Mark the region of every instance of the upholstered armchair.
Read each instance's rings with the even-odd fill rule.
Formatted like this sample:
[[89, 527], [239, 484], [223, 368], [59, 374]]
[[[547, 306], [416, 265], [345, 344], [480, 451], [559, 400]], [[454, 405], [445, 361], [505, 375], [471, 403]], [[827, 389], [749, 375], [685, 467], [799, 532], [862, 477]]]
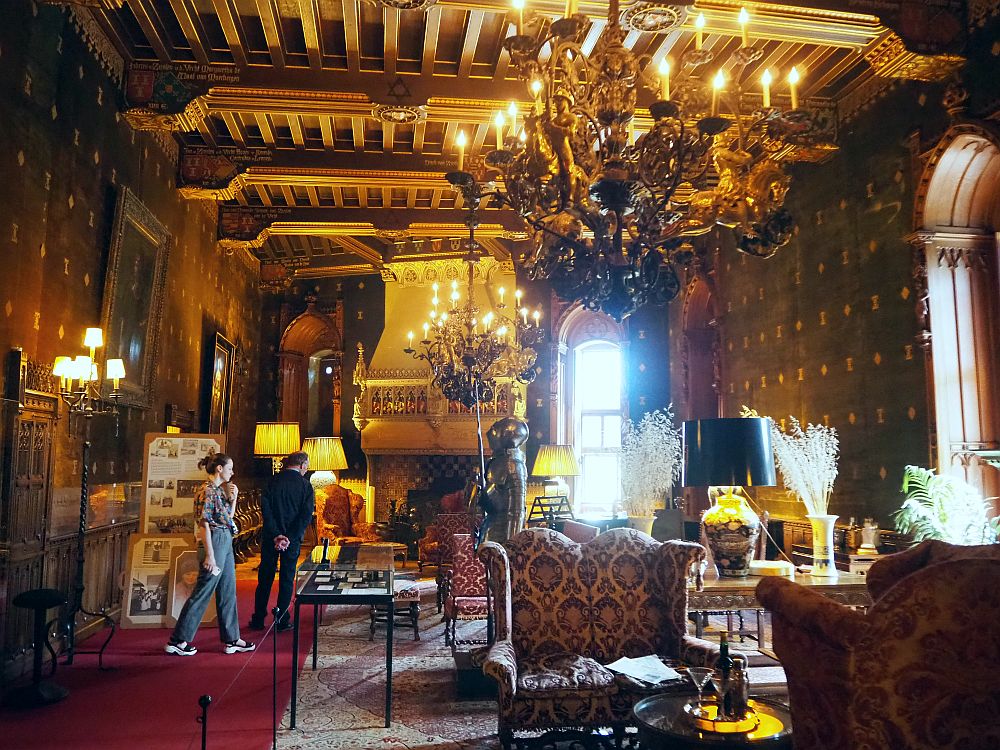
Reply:
[[870, 568], [866, 577], [867, 586], [873, 600], [878, 600], [897, 582], [908, 575], [930, 565], [949, 560], [982, 558], [1000, 560], [1000, 544], [969, 546], [951, 544], [940, 540], [926, 540], [906, 550], [879, 558]]
[[475, 554], [473, 538], [470, 534], [454, 534], [452, 545], [453, 551], [451, 568], [444, 573], [443, 605], [446, 645], [455, 645], [456, 621], [484, 620], [487, 618], [487, 607], [485, 567]]
[[440, 577], [442, 567], [449, 565], [451, 561], [451, 535], [458, 533], [471, 533], [474, 525], [474, 519], [469, 513], [439, 513], [435, 518], [435, 523], [427, 527], [424, 536], [418, 542], [418, 569], [422, 572], [424, 565], [432, 565], [438, 568]]
[[317, 507], [323, 507], [322, 516], [321, 536], [339, 543], [366, 542], [381, 541], [375, 532], [374, 525], [364, 521], [365, 511], [365, 501], [363, 497], [337, 484], [331, 484], [316, 490]]
[[494, 603], [496, 639], [483, 660], [483, 671], [498, 682], [499, 734], [503, 748], [511, 748], [517, 731], [611, 727], [619, 739], [632, 718], [632, 706], [645, 692], [639, 683], [620, 677], [604, 666], [624, 656], [635, 657], [653, 654], [695, 665], [715, 665], [719, 646], [686, 635], [687, 581], [693, 565], [699, 571], [706, 552], [700, 544], [679, 541], [659, 542], [631, 529], [612, 529], [581, 545], [550, 529], [529, 527], [503, 544], [483, 543], [478, 553], [489, 569]]
[[996, 689], [1000, 649], [1000, 559], [972, 558], [933, 563], [905, 576], [885, 590], [866, 613], [850, 609], [807, 588], [781, 578], [766, 578], [757, 586], [757, 599], [772, 615], [774, 647], [786, 673], [794, 728], [795, 750], [983, 750], [1000, 747], [1000, 725], [991, 718], [1000, 715], [1000, 690]]

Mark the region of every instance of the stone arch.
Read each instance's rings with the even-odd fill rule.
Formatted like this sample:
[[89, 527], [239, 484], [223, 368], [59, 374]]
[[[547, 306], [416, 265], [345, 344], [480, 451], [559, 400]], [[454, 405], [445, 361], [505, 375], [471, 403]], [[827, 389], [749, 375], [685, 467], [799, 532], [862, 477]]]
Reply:
[[[308, 302], [306, 310], [292, 321], [282, 334], [279, 350], [280, 395], [281, 399], [280, 420], [299, 422], [304, 436], [311, 431], [325, 435], [338, 435], [340, 426], [343, 370], [343, 337], [338, 320], [318, 310], [314, 302]], [[325, 364], [332, 369], [328, 396], [332, 404], [332, 425], [309, 429], [315, 419], [310, 419], [310, 389], [309, 374], [311, 359], [322, 354]]]
[[1000, 364], [995, 343], [1000, 335], [1000, 277], [997, 266], [1000, 222], [1000, 129], [986, 123], [962, 121], [954, 123], [930, 152], [917, 189], [914, 218], [917, 229], [912, 238], [917, 254], [917, 265], [926, 272], [926, 304], [921, 312], [930, 330], [922, 335], [929, 346], [927, 374], [931, 394], [929, 419], [936, 442], [936, 462], [939, 469], [959, 474], [990, 497], [1000, 495], [1000, 473], [980, 460], [982, 452], [1000, 450]]

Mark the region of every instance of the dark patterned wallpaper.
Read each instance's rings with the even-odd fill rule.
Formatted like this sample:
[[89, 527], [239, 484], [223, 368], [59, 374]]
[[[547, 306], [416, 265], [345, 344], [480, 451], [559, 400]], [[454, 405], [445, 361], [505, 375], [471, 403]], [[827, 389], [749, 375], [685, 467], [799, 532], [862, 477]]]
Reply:
[[[928, 426], [924, 357], [914, 338], [917, 332], [910, 248], [904, 238], [912, 229], [913, 192], [920, 168], [914, 131], [935, 134], [945, 125], [938, 89], [904, 84], [864, 114], [842, 138], [840, 152], [827, 164], [797, 166], [787, 205], [797, 220], [794, 239], [772, 259], [756, 259], [724, 247], [717, 259], [718, 286], [722, 296], [723, 386], [726, 416], [736, 416], [743, 403], [779, 420], [792, 415], [804, 422], [822, 422], [838, 429], [842, 456], [830, 510], [843, 518], [873, 515], [886, 526], [900, 502], [899, 485], [905, 463], [928, 463]], [[759, 491], [773, 513], [799, 517], [805, 510], [779, 490]]]
[[[127, 409], [122, 416], [120, 435], [116, 438], [110, 418], [95, 421], [93, 483], [139, 479], [143, 433], [164, 430], [166, 403], [199, 412], [202, 407], [203, 351], [218, 331], [241, 347], [242, 361], [235, 383], [228, 444], [241, 472], [250, 452], [255, 414], [240, 395], [256, 392], [257, 327], [260, 320], [260, 297], [252, 264], [216, 250], [214, 208], [183, 199], [174, 188], [175, 167], [167, 151], [151, 136], [133, 131], [118, 114], [119, 86], [86, 47], [67, 10], [20, 0], [5, 3], [0, 31], [0, 118], [5, 128], [0, 150], [0, 244], [5, 262], [0, 277], [0, 350], [21, 346], [34, 361], [51, 362], [58, 353], [81, 353], [84, 327], [99, 325], [105, 273], [117, 195], [124, 186], [132, 190], [172, 235], [152, 409]], [[56, 486], [72, 486], [79, 481], [79, 440], [68, 436], [64, 420], [59, 426], [60, 443], [56, 465]]]

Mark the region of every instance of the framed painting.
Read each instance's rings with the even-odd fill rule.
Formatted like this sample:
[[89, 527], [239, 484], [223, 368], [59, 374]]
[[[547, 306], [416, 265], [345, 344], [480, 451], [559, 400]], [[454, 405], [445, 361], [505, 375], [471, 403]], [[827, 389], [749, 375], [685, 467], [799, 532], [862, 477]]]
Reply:
[[209, 407], [209, 422], [207, 431], [211, 434], [225, 434], [227, 430], [231, 403], [234, 366], [234, 357], [235, 349], [234, 345], [219, 333], [216, 333], [211, 363], [211, 383]]
[[158, 628], [167, 626], [169, 608], [168, 595], [171, 581], [172, 561], [181, 550], [191, 550], [198, 554], [192, 536], [131, 534], [126, 567], [128, 577], [124, 586], [120, 625], [124, 628]]
[[[166, 229], [130, 190], [123, 188], [117, 202], [107, 270], [105, 278], [101, 325], [105, 333], [105, 357], [124, 360], [126, 375], [120, 386], [122, 403], [145, 408], [151, 406], [165, 282], [171, 237]], [[105, 395], [110, 395], [110, 385], [105, 385]]]

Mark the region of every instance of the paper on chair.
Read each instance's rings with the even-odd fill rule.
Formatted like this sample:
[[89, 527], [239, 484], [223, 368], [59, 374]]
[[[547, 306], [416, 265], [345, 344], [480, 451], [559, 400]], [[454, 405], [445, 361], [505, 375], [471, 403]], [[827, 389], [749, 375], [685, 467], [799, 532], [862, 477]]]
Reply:
[[613, 663], [606, 665], [608, 669], [642, 681], [656, 684], [669, 680], [681, 679], [681, 675], [675, 670], [667, 666], [654, 654], [638, 658], [623, 657]]

